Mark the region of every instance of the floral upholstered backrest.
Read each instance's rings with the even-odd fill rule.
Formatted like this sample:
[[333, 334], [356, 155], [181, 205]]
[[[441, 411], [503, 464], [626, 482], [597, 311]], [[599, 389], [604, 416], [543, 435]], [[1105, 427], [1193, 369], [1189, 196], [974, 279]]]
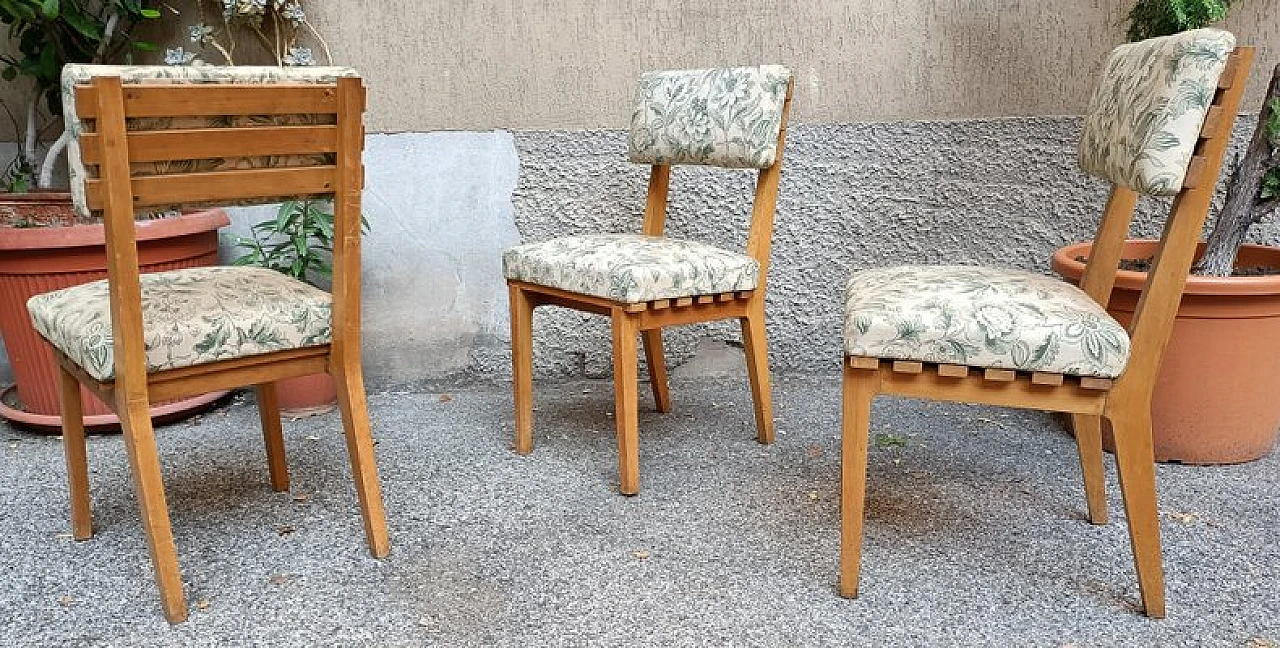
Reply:
[[1180, 192], [1206, 115], [1236, 40], [1231, 33], [1214, 29], [1200, 29], [1120, 46], [1111, 53], [1102, 79], [1092, 96], [1079, 147], [1079, 165], [1084, 171], [1140, 193], [1169, 196]]
[[791, 71], [781, 66], [767, 66], [648, 72], [640, 77], [629, 140], [629, 157], [632, 162], [650, 164], [697, 164], [736, 168], [766, 168], [774, 164]]
[[[68, 162], [73, 202], [77, 212], [84, 217], [91, 216], [86, 195], [86, 180], [98, 177], [97, 168], [83, 164], [79, 140], [88, 125], [78, 117], [74, 86], [89, 83], [94, 77], [119, 76], [123, 84], [278, 84], [334, 83], [338, 77], [359, 77], [355, 70], [343, 67], [187, 66], [114, 66], [70, 64], [63, 67], [61, 86], [64, 120], [71, 136], [68, 148]], [[267, 156], [137, 163], [130, 165], [134, 176], [236, 169], [332, 164], [333, 154], [318, 154], [318, 156]], [[206, 117], [176, 118], [129, 118], [126, 126], [129, 131], [180, 128], [209, 128], [257, 125], [289, 125], [334, 123], [333, 115], [283, 115], [265, 116], [243, 115], [219, 115]], [[276, 202], [290, 197], [282, 196], [268, 201], [240, 201], [235, 204], [254, 204], [260, 202]], [[196, 205], [174, 205], [179, 207]]]

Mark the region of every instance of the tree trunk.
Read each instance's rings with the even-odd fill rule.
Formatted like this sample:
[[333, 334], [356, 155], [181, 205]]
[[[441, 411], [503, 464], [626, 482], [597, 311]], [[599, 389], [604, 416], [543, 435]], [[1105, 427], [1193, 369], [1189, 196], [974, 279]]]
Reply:
[[1224, 205], [1207, 240], [1204, 255], [1193, 270], [1194, 274], [1212, 276], [1228, 276], [1232, 274], [1239, 248], [1243, 244], [1250, 226], [1276, 209], [1276, 204], [1271, 201], [1261, 205], [1257, 203], [1260, 187], [1268, 170], [1280, 163], [1273, 145], [1268, 136], [1266, 125], [1271, 116], [1273, 100], [1280, 99], [1280, 64], [1273, 72], [1268, 91], [1264, 99], [1254, 134], [1243, 159], [1231, 176]]

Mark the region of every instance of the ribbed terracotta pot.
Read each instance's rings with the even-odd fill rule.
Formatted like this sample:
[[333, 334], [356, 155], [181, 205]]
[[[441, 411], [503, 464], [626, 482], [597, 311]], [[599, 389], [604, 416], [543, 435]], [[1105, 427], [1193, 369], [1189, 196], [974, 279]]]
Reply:
[[[1267, 455], [1273, 447], [1280, 424], [1280, 290], [1280, 275], [1231, 277], [1189, 276], [1157, 380], [1152, 405], [1154, 447], [1157, 460], [1199, 464], [1224, 464], [1251, 461]], [[1132, 317], [1147, 276], [1145, 272], [1119, 271], [1108, 309], [1116, 319], [1127, 326]], [[1077, 258], [1089, 256], [1090, 244], [1084, 243], [1060, 248], [1052, 258], [1052, 269], [1077, 284], [1085, 267]], [[1242, 248], [1236, 265], [1280, 268], [1280, 248], [1247, 245]], [[1126, 242], [1122, 259], [1150, 259], [1159, 245], [1156, 241], [1137, 240]]]
[[[31, 326], [25, 302], [36, 294], [106, 278], [104, 230], [100, 224], [57, 227], [0, 228], [0, 329], [17, 384], [17, 396], [23, 406], [20, 411], [5, 405], [0, 413], [20, 424], [39, 427], [57, 427], [59, 418], [57, 367], [46, 344]], [[223, 210], [210, 210], [171, 218], [139, 221], [135, 227], [141, 272], [152, 272], [216, 264], [219, 228], [230, 222]], [[82, 390], [86, 424], [98, 430], [115, 424], [114, 415], [97, 398]], [[206, 405], [221, 394], [156, 405], [152, 415], [173, 415], [190, 408]]]
[[293, 418], [298, 418], [323, 414], [331, 411], [336, 407], [337, 401], [336, 382], [330, 374], [322, 373], [303, 376], [277, 381], [276, 385], [277, 397], [282, 416]]

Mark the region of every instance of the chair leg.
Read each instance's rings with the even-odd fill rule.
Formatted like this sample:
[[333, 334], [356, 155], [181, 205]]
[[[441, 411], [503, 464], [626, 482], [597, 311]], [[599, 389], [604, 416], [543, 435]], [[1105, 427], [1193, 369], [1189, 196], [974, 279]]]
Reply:
[[289, 488], [289, 479], [284, 441], [275, 383], [263, 383], [255, 386], [257, 404], [263, 432], [272, 489], [276, 492], [286, 492]]
[[187, 611], [164, 491], [160, 464], [146, 398], [129, 398], [122, 393], [117, 403], [117, 411], [121, 424], [136, 489], [144, 528], [166, 619], [171, 623], [178, 623], [187, 619]]
[[841, 477], [840, 507], [841, 513], [841, 535], [839, 593], [844, 598], [857, 598], [859, 588], [860, 564], [865, 508], [865, 493], [871, 405], [875, 395], [879, 374], [874, 370], [861, 370], [852, 368], [846, 363], [843, 371]]
[[611, 315], [615, 390], [615, 416], [617, 432], [620, 492], [625, 495], [635, 495], [639, 491], [638, 412], [638, 370], [636, 338], [639, 329], [635, 319], [616, 308]]
[[87, 453], [83, 421], [83, 411], [79, 384], [74, 376], [59, 366], [60, 404], [64, 450], [68, 476], [69, 495], [73, 535], [76, 540], [87, 540], [93, 537], [92, 518], [88, 479]]
[[389, 553], [389, 544], [383, 503], [374, 455], [374, 450], [362, 373], [357, 361], [353, 363], [335, 362], [332, 372], [337, 383], [339, 404], [348, 453], [367, 540], [371, 555], [376, 558], [386, 557]]
[[1101, 426], [1101, 417], [1075, 414], [1071, 416], [1077, 445], [1084, 484], [1090, 523], [1102, 526], [1108, 522]]
[[1144, 610], [1148, 617], [1161, 618], [1165, 617], [1165, 606], [1160, 534], [1149, 405], [1134, 406], [1110, 414], [1116, 446], [1116, 459]]
[[532, 322], [534, 305], [525, 291], [515, 286], [509, 286], [511, 322], [513, 379], [515, 418], [515, 446], [516, 452], [523, 455], [528, 454], [533, 450], [532, 354]]
[[774, 440], [774, 425], [771, 400], [771, 394], [767, 343], [763, 305], [761, 300], [759, 308], [753, 308], [747, 317], [739, 318], [744, 345], [749, 381], [751, 386], [758, 441], [763, 444], [771, 444]]
[[662, 413], [668, 413], [672, 410], [668, 381], [668, 377], [663, 348], [662, 333], [661, 328], [642, 331], [642, 336], [651, 385], [657, 410]]

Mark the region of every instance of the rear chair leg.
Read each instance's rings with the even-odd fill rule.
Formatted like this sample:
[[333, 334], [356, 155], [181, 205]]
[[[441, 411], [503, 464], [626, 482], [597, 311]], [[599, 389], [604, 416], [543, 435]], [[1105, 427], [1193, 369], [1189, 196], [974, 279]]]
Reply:
[[662, 413], [669, 413], [672, 408], [668, 380], [668, 376], [663, 349], [662, 332], [660, 328], [642, 331], [642, 336], [651, 385], [657, 410]]
[[382, 498], [374, 455], [374, 451], [362, 374], [357, 363], [335, 363], [333, 374], [337, 382], [339, 403], [350, 463], [370, 552], [374, 558], [383, 558], [389, 554], [389, 544]]
[[1150, 413], [1149, 405], [1125, 407], [1125, 411], [1110, 415], [1116, 447], [1116, 459], [1144, 610], [1148, 617], [1161, 618], [1165, 617], [1165, 604], [1162, 561]]
[[1086, 496], [1089, 520], [1093, 524], [1102, 525], [1108, 522], [1101, 426], [1101, 416], [1072, 414], [1072, 425], [1076, 439]]
[[67, 469], [73, 537], [78, 540], [87, 540], [93, 537], [91, 508], [88, 479], [87, 453], [83, 421], [83, 411], [79, 384], [75, 377], [59, 365], [60, 401], [64, 450]]
[[763, 302], [759, 308], [753, 307], [749, 315], [740, 319], [749, 380], [751, 388], [757, 429], [757, 440], [763, 444], [771, 444], [774, 440], [774, 425], [771, 400], [771, 392], [768, 362], [768, 353]]
[[289, 488], [289, 479], [283, 434], [275, 383], [263, 383], [255, 386], [257, 402], [265, 444], [271, 484], [274, 492], [286, 492]]

